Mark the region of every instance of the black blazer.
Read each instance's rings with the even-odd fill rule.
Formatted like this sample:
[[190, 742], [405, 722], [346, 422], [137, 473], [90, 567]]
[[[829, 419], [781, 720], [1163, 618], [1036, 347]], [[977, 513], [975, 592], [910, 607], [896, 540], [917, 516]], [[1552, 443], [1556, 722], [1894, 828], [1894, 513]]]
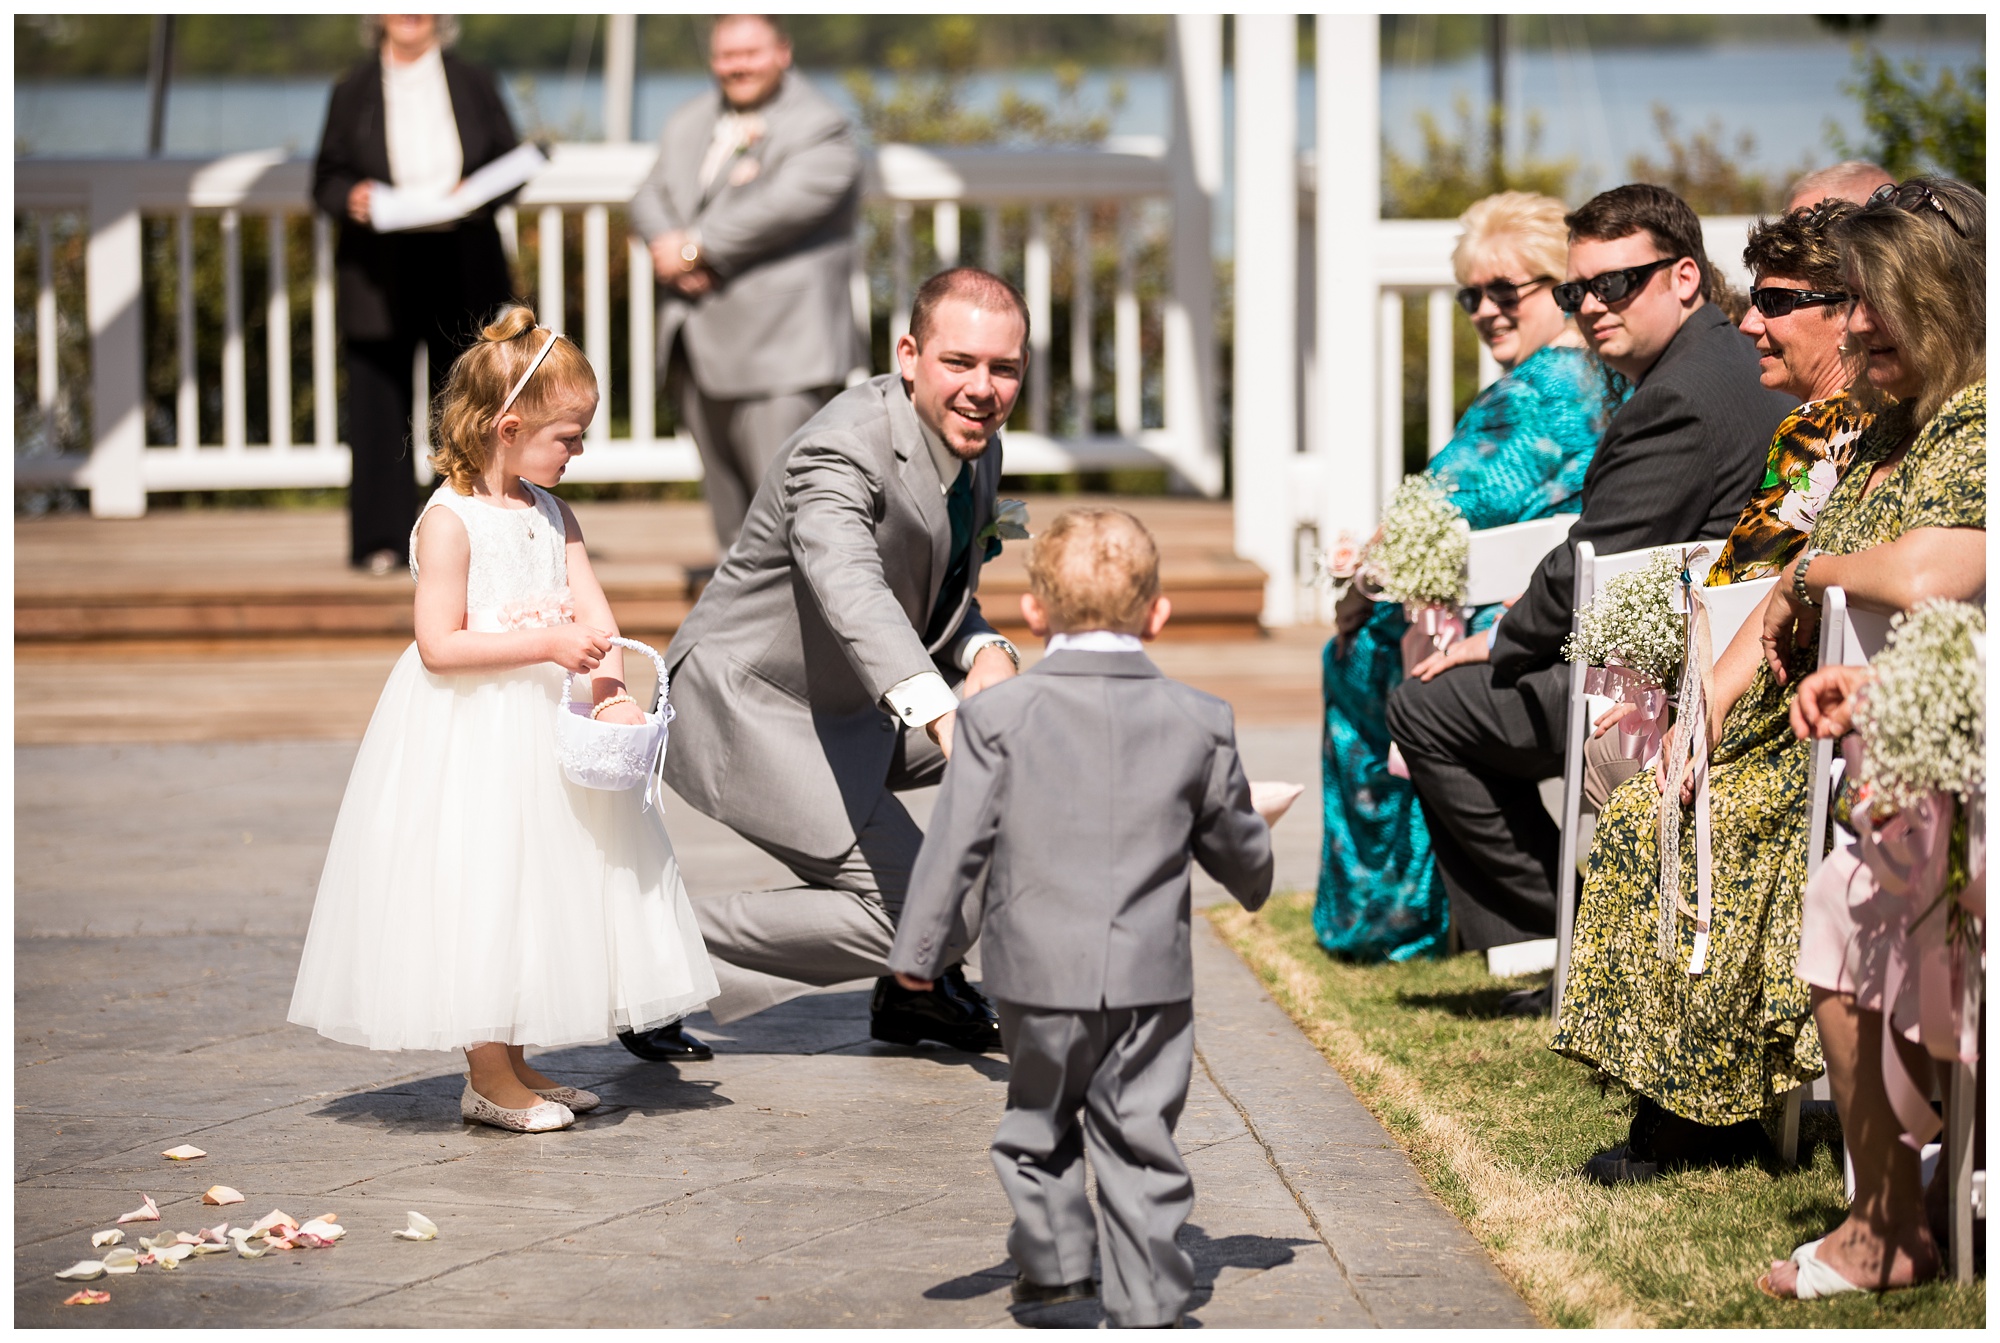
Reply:
[[[494, 210], [512, 195], [481, 208], [446, 234], [382, 234], [347, 217], [347, 196], [362, 180], [391, 181], [380, 59], [371, 57], [353, 68], [332, 90], [312, 187], [314, 202], [340, 224], [336, 261], [339, 326], [344, 337], [373, 341], [411, 332], [411, 324], [430, 316], [461, 326], [513, 295], [512, 282], [493, 218]], [[520, 142], [491, 72], [445, 53], [442, 58], [466, 175], [514, 149]]]
[[1798, 405], [1796, 398], [1761, 387], [1755, 350], [1715, 304], [1706, 303], [1689, 316], [1625, 404], [1614, 415], [1584, 477], [1581, 514], [1565, 542], [1543, 558], [1521, 599], [1500, 620], [1491, 656], [1496, 684], [1510, 684], [1521, 675], [1554, 665], [1572, 625], [1576, 544], [1588, 539], [1600, 555], [1728, 534], [1764, 475], [1769, 444], [1781, 420]]

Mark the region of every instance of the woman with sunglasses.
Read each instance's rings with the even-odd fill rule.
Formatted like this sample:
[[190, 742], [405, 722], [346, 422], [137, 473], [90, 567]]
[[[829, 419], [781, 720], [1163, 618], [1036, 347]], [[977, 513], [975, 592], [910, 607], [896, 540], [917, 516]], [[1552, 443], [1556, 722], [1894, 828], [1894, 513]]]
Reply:
[[[1795, 737], [1789, 719], [1797, 682], [1816, 661], [1815, 613], [1828, 585], [1842, 585], [1856, 608], [1895, 612], [1933, 595], [1975, 600], [1984, 588], [1984, 202], [1962, 183], [1925, 178], [1828, 226], [1841, 260], [1846, 365], [1852, 397], [1881, 416], [1820, 508], [1807, 545], [1786, 565], [1765, 604], [1716, 660], [1710, 709], [1711, 927], [1706, 966], [1692, 973], [1698, 844], [1690, 786], [1680, 793], [1681, 882], [1675, 953], [1665, 961], [1659, 949], [1658, 773], [1633, 778], [1617, 790], [1600, 816], [1578, 914], [1556, 1048], [1618, 1079], [1637, 1099], [1629, 1141], [1587, 1162], [1585, 1173], [1604, 1184], [1650, 1180], [1666, 1168], [1739, 1162], [1769, 1150], [1757, 1121], [1776, 1112], [1789, 1091], [1824, 1070], [1816, 1016], [1831, 1040], [1850, 1028], [1809, 1002], [1807, 983], [1822, 984], [1827, 971], [1800, 965], [1801, 914], [1808, 846], [1810, 744]], [[1879, 1256], [1847, 1265], [1882, 1282], [1934, 1269], [1935, 1258], [1889, 1266]], [[1778, 1291], [1791, 1289], [1790, 1276], [1773, 1271]]]
[[[1567, 238], [1563, 203], [1548, 197], [1508, 191], [1476, 201], [1460, 218], [1463, 231], [1452, 255], [1460, 306], [1504, 373], [1477, 396], [1428, 470], [1448, 484], [1470, 528], [1482, 529], [1579, 510], [1583, 477], [1610, 413], [1629, 390], [1587, 355], [1581, 340], [1550, 295], [1566, 266]], [[1368, 961], [1442, 952], [1448, 920], [1446, 897], [1432, 862], [1430, 840], [1411, 784], [1386, 772], [1389, 742], [1382, 715], [1388, 691], [1404, 676], [1399, 646], [1407, 627], [1400, 605], [1370, 602], [1356, 587], [1337, 616], [1339, 632], [1324, 649], [1323, 854], [1314, 917], [1318, 939], [1331, 952]], [[1476, 613], [1472, 628], [1483, 631], [1500, 614], [1498, 605]]]

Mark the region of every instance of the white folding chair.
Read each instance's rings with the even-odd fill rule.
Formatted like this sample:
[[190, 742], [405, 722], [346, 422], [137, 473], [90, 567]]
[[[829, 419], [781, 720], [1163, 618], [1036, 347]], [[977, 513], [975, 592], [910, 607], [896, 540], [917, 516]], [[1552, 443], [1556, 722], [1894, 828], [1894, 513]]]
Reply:
[[[1590, 723], [1609, 703], [1584, 691], [1585, 665], [1572, 662], [1567, 708], [1561, 814], [1558, 818], [1561, 840], [1556, 896], [1558, 929], [1555, 968], [1551, 988], [1551, 1024], [1560, 1027], [1562, 998], [1568, 972], [1572, 939], [1583, 804], [1583, 751]], [[1572, 630], [1576, 630], [1580, 614], [1609, 579], [1645, 566], [1658, 550], [1682, 551], [1683, 546], [1653, 547], [1599, 557], [1592, 542], [1578, 542], [1575, 558]]]
[[[1468, 535], [1466, 604], [1476, 607], [1504, 601], [1523, 593], [1544, 557], [1565, 540], [1578, 515], [1561, 515], [1472, 532]], [[1501, 977], [1535, 972], [1550, 968], [1555, 960], [1555, 939], [1534, 939], [1488, 949], [1489, 972]]]

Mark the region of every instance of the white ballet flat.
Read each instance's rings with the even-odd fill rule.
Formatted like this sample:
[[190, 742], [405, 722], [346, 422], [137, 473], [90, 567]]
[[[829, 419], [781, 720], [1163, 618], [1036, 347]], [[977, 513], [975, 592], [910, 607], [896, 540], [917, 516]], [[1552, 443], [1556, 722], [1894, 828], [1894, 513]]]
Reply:
[[550, 1088], [530, 1088], [538, 1095], [549, 1101], [558, 1103], [577, 1113], [585, 1113], [598, 1107], [602, 1100], [597, 1094], [567, 1085]]
[[553, 1100], [546, 1100], [525, 1109], [510, 1109], [497, 1105], [475, 1091], [469, 1079], [459, 1101], [463, 1120], [517, 1132], [541, 1132], [567, 1128], [575, 1122], [575, 1116], [567, 1106]]
[[[1797, 1273], [1794, 1299], [1802, 1301], [1821, 1299], [1839, 1294], [1862, 1292], [1869, 1290], [1850, 1281], [1817, 1257], [1817, 1251], [1824, 1241], [1824, 1237], [1798, 1246], [1789, 1258], [1797, 1267]], [[1781, 1299], [1786, 1299], [1770, 1287], [1768, 1273], [1760, 1277], [1758, 1285], [1766, 1294]]]

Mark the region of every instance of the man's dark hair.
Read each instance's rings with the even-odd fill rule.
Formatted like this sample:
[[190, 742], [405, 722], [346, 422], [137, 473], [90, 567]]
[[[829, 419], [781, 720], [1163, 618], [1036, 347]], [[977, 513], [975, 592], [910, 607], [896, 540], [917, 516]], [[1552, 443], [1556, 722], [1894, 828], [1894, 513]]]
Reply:
[[753, 20], [764, 24], [774, 35], [780, 45], [791, 46], [790, 35], [781, 16], [772, 14], [724, 14], [716, 17], [709, 26], [708, 43], [712, 44], [715, 31], [725, 23], [741, 20]]
[[1848, 201], [1828, 198], [1813, 206], [1793, 210], [1774, 220], [1760, 219], [1750, 232], [1742, 258], [1753, 275], [1793, 279], [1822, 292], [1841, 292], [1845, 287], [1842, 254], [1830, 237], [1830, 225], [1861, 208]]
[[1565, 217], [1571, 240], [1614, 241], [1644, 231], [1663, 257], [1690, 257], [1696, 261], [1703, 276], [1702, 296], [1720, 304], [1728, 287], [1706, 255], [1699, 218], [1690, 206], [1676, 194], [1657, 185], [1637, 183], [1620, 186], [1599, 194]]
[[987, 311], [1011, 309], [1018, 314], [1023, 324], [1023, 349], [1025, 353], [1030, 319], [1026, 303], [1019, 290], [1003, 278], [976, 267], [964, 266], [942, 271], [926, 280], [916, 293], [911, 313], [909, 331], [918, 346], [922, 346], [931, 332], [936, 307], [947, 298], [959, 298]]

